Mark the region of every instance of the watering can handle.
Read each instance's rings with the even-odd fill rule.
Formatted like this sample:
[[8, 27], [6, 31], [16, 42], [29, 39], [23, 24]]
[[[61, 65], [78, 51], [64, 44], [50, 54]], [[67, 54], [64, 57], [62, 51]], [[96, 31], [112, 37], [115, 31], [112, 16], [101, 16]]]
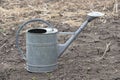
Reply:
[[31, 20], [30, 20], [26, 22], [19, 26], [19, 29], [17, 30], [16, 37], [16, 48], [17, 46], [19, 53], [20, 51], [20, 54], [25, 61], [26, 59], [26, 57], [23, 52], [19, 45], [19, 41], [18, 43], [19, 39], [19, 34], [20, 32], [23, 28], [25, 26], [29, 23], [38, 21], [41, 22], [45, 23], [45, 24], [53, 30], [53, 26], [49, 23], [41, 19], [33, 19]]

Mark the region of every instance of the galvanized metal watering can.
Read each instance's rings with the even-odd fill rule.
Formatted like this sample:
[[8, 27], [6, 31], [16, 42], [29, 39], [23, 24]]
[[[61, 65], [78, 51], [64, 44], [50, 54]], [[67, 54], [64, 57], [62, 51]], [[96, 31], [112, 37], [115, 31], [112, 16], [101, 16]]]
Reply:
[[[26, 62], [26, 69], [31, 72], [50, 72], [56, 69], [57, 67], [57, 61], [58, 59], [68, 47], [75, 39], [79, 34], [87, 25], [90, 22], [96, 18], [97, 18], [103, 15], [102, 13], [98, 12], [91, 12], [93, 13], [89, 13], [88, 16], [87, 20], [83, 23], [77, 31], [72, 33], [72, 37], [71, 35], [70, 39], [63, 44], [58, 44], [57, 38], [57, 34], [63, 33], [64, 34], [71, 34], [70, 32], [57, 32], [59, 31], [55, 28], [53, 28], [53, 26], [49, 23], [43, 20], [39, 19], [33, 19], [22, 24], [19, 28], [16, 35], [16, 45], [18, 49], [21, 54], [21, 55]], [[37, 22], [36, 21], [42, 22], [46, 24], [48, 26], [47, 28], [43, 28], [31, 29], [27, 30], [26, 35], [26, 56], [23, 52], [19, 46], [18, 42], [19, 38], [19, 36], [18, 36], [20, 32], [23, 28], [23, 27], [29, 23], [33, 22]]]

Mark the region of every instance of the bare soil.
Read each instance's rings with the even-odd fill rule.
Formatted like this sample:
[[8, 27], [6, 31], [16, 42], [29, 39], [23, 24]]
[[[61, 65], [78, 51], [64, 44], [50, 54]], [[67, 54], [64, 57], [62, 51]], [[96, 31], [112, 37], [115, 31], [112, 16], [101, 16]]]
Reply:
[[[120, 80], [120, 2], [118, 2], [118, 10], [116, 13], [114, 6], [114, 1], [110, 0], [0, 0], [0, 80]], [[76, 39], [58, 60], [58, 67], [55, 71], [48, 73], [31, 73], [25, 70], [25, 63], [26, 63], [20, 56], [15, 46], [15, 34], [18, 28], [18, 25], [28, 20], [35, 18], [41, 18], [49, 22], [54, 25], [54, 27], [58, 29], [60, 31], [73, 31], [73, 32], [77, 30], [82, 22], [86, 19], [86, 14], [92, 11], [99, 11], [105, 13], [105, 16], [90, 23], [80, 34]], [[25, 32], [28, 28], [38, 26], [38, 24], [31, 24], [22, 31], [20, 35], [20, 45], [23, 49], [25, 52]], [[63, 42], [70, 36], [63, 37], [62, 35], [61, 40], [61, 42]], [[106, 52], [105, 56], [104, 54], [105, 50], [108, 43], [110, 43], [111, 44]]]

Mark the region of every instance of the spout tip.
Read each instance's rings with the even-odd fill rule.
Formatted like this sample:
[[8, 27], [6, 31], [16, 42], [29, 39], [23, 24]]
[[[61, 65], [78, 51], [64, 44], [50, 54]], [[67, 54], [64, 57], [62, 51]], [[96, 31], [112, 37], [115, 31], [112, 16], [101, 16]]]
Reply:
[[92, 22], [91, 21], [102, 16], [104, 16], [104, 14], [100, 12], [91, 12], [89, 13], [88, 14], [88, 22]]
[[98, 12], [92, 12], [88, 13], [88, 16], [91, 17], [97, 17], [95, 18], [99, 17], [104, 16], [104, 13]]

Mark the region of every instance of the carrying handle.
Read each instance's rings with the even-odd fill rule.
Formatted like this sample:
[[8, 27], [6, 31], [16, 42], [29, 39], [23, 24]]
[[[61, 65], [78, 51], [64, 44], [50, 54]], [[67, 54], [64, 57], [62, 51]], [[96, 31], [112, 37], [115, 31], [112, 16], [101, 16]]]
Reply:
[[20, 47], [19, 44], [18, 40], [19, 42], [19, 35], [20, 31], [24, 28], [23, 27], [32, 22], [37, 22], [38, 21], [44, 23], [50, 28], [53, 30], [53, 26], [49, 23], [48, 22], [41, 19], [33, 19], [31, 20], [30, 20], [26, 22], [19, 26], [19, 29], [17, 30], [16, 37], [16, 47], [17, 47], [20, 54], [25, 61], [26, 59], [26, 57], [24, 53]]

